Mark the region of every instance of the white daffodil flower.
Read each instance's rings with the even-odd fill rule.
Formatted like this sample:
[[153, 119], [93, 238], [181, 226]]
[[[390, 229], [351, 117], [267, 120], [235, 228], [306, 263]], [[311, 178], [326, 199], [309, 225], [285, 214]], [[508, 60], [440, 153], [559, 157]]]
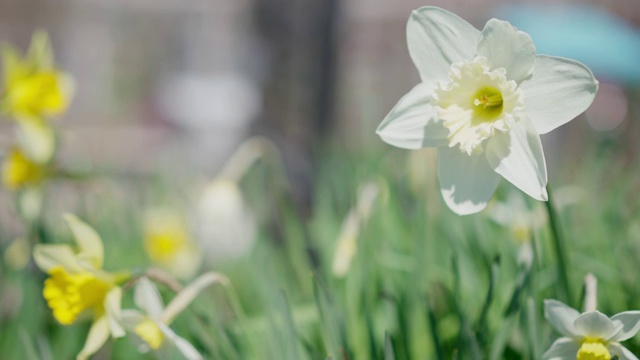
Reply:
[[639, 360], [636, 356], [619, 343], [633, 337], [640, 329], [640, 311], [628, 311], [617, 314], [610, 318], [596, 310], [586, 312], [581, 314], [576, 310], [556, 300], [545, 300], [544, 307], [545, 316], [552, 326], [563, 336], [554, 342], [550, 348], [543, 355], [543, 359], [548, 360], [609, 360], [617, 355], [620, 360]]
[[122, 319], [125, 327], [137, 340], [139, 352], [144, 352], [160, 350], [173, 345], [189, 360], [198, 360], [203, 358], [199, 352], [186, 340], [175, 333], [169, 326], [178, 314], [185, 309], [204, 288], [215, 283], [226, 284], [228, 281], [226, 277], [216, 273], [204, 273], [181, 291], [166, 308], [163, 306], [162, 299], [155, 285], [145, 277], [140, 278], [135, 288], [134, 297], [135, 304], [144, 312], [136, 310], [122, 310]]
[[455, 212], [462, 215], [475, 213], [483, 209], [495, 191], [501, 176], [536, 200], [547, 200], [546, 184], [547, 180], [546, 166], [539, 134], [544, 134], [566, 123], [584, 111], [591, 103], [599, 85], [589, 68], [575, 61], [552, 56], [536, 55], [536, 49], [529, 35], [516, 29], [507, 22], [495, 19], [489, 20], [481, 32], [456, 15], [437, 7], [423, 7], [413, 12], [407, 24], [407, 36], [410, 55], [420, 74], [421, 82], [400, 100], [378, 127], [377, 132], [386, 143], [409, 150], [427, 147], [438, 147], [438, 169], [441, 191], [447, 205]]
[[55, 244], [40, 244], [35, 246], [33, 256], [38, 267], [49, 274], [49, 278], [45, 281], [43, 295], [54, 316], [58, 322], [64, 325], [73, 324], [79, 316], [85, 313], [91, 313], [93, 317], [93, 322], [84, 346], [77, 356], [78, 360], [86, 359], [100, 349], [110, 336], [115, 338], [124, 336], [125, 332], [120, 319], [120, 305], [122, 293], [118, 283], [128, 277], [128, 274], [113, 274], [102, 270], [103, 256], [103, 243], [99, 236], [94, 229], [71, 214], [66, 214], [65, 219], [72, 232], [76, 244], [76, 248], [69, 245]]

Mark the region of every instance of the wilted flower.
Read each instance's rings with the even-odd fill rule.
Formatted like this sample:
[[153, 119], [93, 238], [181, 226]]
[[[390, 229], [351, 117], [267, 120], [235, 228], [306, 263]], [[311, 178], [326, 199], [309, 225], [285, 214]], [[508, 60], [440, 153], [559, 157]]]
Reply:
[[93, 317], [93, 322], [84, 347], [77, 356], [77, 359], [85, 359], [97, 351], [107, 340], [109, 336], [118, 337], [124, 336], [125, 332], [120, 322], [120, 304], [122, 292], [118, 283], [129, 276], [109, 273], [102, 270], [103, 258], [103, 244], [99, 236], [94, 229], [73, 215], [67, 214], [65, 219], [72, 232], [77, 249], [69, 245], [53, 244], [39, 244], [34, 247], [34, 260], [41, 269], [49, 274], [49, 278], [45, 281], [43, 294], [57, 321], [64, 325], [73, 324], [79, 316], [85, 313], [91, 313]]
[[508, 23], [495, 19], [489, 20], [481, 32], [459, 17], [440, 8], [424, 7], [413, 12], [407, 24], [408, 45], [411, 57], [419, 72], [422, 82], [401, 99], [379, 126], [377, 132], [386, 143], [405, 148], [438, 147], [438, 169], [441, 191], [447, 206], [460, 215], [475, 213], [483, 209], [495, 191], [501, 176], [537, 200], [547, 200], [546, 186], [547, 182], [546, 166], [539, 135], [546, 133], [568, 122], [586, 109], [594, 98], [598, 84], [588, 68], [573, 60], [536, 54], [534, 45], [529, 35], [516, 29]]
[[175, 275], [182, 278], [189, 278], [193, 276], [198, 269], [202, 261], [202, 253], [195, 244], [190, 234], [188, 227], [184, 218], [180, 216], [177, 212], [168, 208], [155, 208], [147, 211], [144, 223], [144, 247], [151, 261]]
[[228, 280], [223, 276], [216, 273], [204, 273], [181, 291], [165, 309], [161, 297], [155, 285], [145, 277], [140, 278], [135, 288], [134, 300], [136, 304], [143, 312], [135, 310], [122, 310], [122, 318], [125, 326], [135, 337], [138, 341], [138, 351], [145, 352], [152, 350], [159, 350], [172, 344], [189, 360], [202, 358], [198, 351], [187, 341], [175, 333], [169, 326], [178, 314], [183, 311], [204, 288], [215, 283], [227, 284]]
[[581, 314], [576, 310], [556, 300], [545, 300], [544, 304], [545, 310], [545, 316], [554, 328], [563, 336], [554, 342], [550, 349], [542, 355], [544, 360], [609, 360], [617, 355], [620, 360], [636, 360], [639, 359], [619, 343], [633, 337], [640, 329], [640, 311], [628, 311], [617, 314], [610, 318], [595, 309]]

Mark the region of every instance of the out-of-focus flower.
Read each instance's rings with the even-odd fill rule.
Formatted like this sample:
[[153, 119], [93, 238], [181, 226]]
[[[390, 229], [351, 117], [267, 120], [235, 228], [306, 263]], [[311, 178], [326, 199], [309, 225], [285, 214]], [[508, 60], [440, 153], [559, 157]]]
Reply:
[[576, 310], [556, 300], [545, 300], [544, 304], [545, 310], [545, 316], [552, 326], [563, 336], [554, 342], [552, 346], [543, 355], [543, 359], [548, 360], [609, 360], [617, 355], [620, 360], [636, 360], [639, 359], [619, 343], [634, 336], [640, 328], [640, 311], [628, 311], [617, 314], [610, 318], [595, 309], [581, 314]]
[[255, 240], [256, 232], [256, 222], [253, 214], [246, 204], [240, 189], [236, 182], [222, 178], [218, 178], [206, 186], [200, 198], [196, 214], [196, 223], [199, 243], [207, 252], [209, 257], [221, 260], [228, 260], [228, 258], [234, 258], [246, 253], [252, 246]]
[[15, 191], [27, 187], [31, 187], [39, 185], [46, 175], [46, 168], [42, 165], [28, 158], [19, 147], [13, 146], [3, 161], [2, 168], [2, 180], [3, 184], [8, 190]]
[[546, 224], [547, 218], [545, 210], [537, 205], [533, 209], [529, 209], [520, 194], [510, 193], [506, 202], [501, 202], [497, 201], [491, 202], [487, 209], [488, 216], [496, 223], [506, 227], [510, 230], [513, 238], [519, 243], [525, 243], [529, 241], [531, 237], [532, 231], [542, 228]]
[[45, 281], [43, 295], [54, 316], [58, 322], [64, 325], [73, 324], [81, 314], [91, 313], [93, 317], [93, 322], [83, 349], [77, 354], [77, 359], [86, 359], [102, 347], [109, 337], [122, 337], [125, 333], [121, 324], [120, 313], [120, 304], [122, 292], [118, 283], [128, 278], [129, 274], [113, 274], [102, 270], [103, 258], [103, 244], [99, 236], [94, 229], [71, 214], [66, 214], [65, 219], [72, 232], [76, 244], [75, 248], [69, 245], [55, 244], [37, 244], [34, 249], [34, 259], [39, 268], [49, 274], [49, 278]]
[[189, 278], [193, 276], [198, 269], [202, 261], [202, 253], [198, 248], [192, 239], [186, 221], [176, 211], [166, 208], [158, 208], [149, 210], [146, 214], [144, 224], [144, 247], [151, 261], [180, 278]]
[[72, 78], [67, 74], [55, 68], [51, 47], [46, 32], [39, 31], [34, 33], [29, 50], [25, 57], [21, 59], [17, 51], [12, 47], [6, 44], [2, 49], [2, 56], [4, 67], [4, 94], [0, 103], [0, 109], [19, 120], [25, 118], [38, 118], [44, 116], [54, 116], [62, 114], [68, 107], [74, 92], [74, 83]]
[[336, 244], [333, 261], [332, 270], [333, 275], [337, 277], [345, 277], [351, 266], [352, 260], [357, 251], [357, 240], [359, 236], [361, 226], [367, 222], [380, 191], [380, 187], [375, 182], [368, 182], [359, 189], [356, 205], [348, 213], [344, 221], [339, 235]]
[[183, 311], [204, 288], [215, 283], [228, 284], [227, 278], [219, 274], [210, 272], [203, 274], [182, 290], [169, 304], [166, 308], [163, 306], [162, 299], [155, 285], [145, 277], [140, 278], [135, 288], [134, 300], [136, 304], [143, 312], [136, 310], [122, 310], [122, 317], [125, 327], [134, 337], [137, 341], [139, 351], [144, 352], [151, 350], [157, 351], [173, 345], [188, 359], [203, 359], [198, 351], [187, 341], [175, 333], [169, 326], [178, 314]]
[[14, 240], [6, 249], [3, 255], [3, 259], [8, 268], [19, 271], [25, 268], [29, 263], [31, 255], [31, 246], [28, 239], [24, 237], [21, 237]]
[[573, 60], [536, 54], [536, 49], [529, 35], [517, 30], [507, 22], [494, 19], [489, 20], [481, 32], [459, 17], [440, 8], [424, 7], [413, 12], [406, 27], [410, 55], [420, 74], [422, 82], [400, 100], [378, 127], [377, 132], [386, 143], [403, 148], [438, 147], [438, 169], [441, 191], [447, 205], [455, 212], [462, 215], [474, 213], [484, 209], [503, 177], [536, 200], [547, 200], [546, 185], [547, 181], [546, 166], [539, 135], [546, 133], [566, 123], [584, 111], [591, 103], [597, 90], [598, 83], [588, 68]]

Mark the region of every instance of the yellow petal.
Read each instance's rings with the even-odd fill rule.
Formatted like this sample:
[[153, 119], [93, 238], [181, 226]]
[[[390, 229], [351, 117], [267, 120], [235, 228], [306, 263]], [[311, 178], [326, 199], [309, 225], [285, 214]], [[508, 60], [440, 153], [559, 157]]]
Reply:
[[44, 30], [38, 30], [33, 33], [31, 42], [27, 57], [27, 61], [34, 66], [35, 70], [45, 69], [49, 69], [53, 67], [53, 54], [48, 35]]
[[109, 337], [109, 324], [108, 320], [106, 316], [102, 316], [95, 319], [90, 329], [84, 346], [76, 358], [78, 360], [83, 360], [87, 359], [101, 348], [108, 339]]
[[79, 272], [83, 270], [81, 266], [79, 265], [75, 254], [71, 246], [59, 244], [38, 244], [34, 246], [33, 255], [35, 262], [42, 271], [49, 273], [54, 267], [61, 267], [72, 272]]
[[122, 324], [121, 313], [121, 309], [122, 289], [119, 287], [115, 287], [109, 291], [105, 297], [104, 306], [109, 323], [109, 327], [111, 335], [115, 338], [121, 337], [125, 336], [125, 331]]
[[79, 248], [78, 259], [89, 262], [96, 269], [102, 269], [104, 249], [102, 241], [96, 231], [90, 226], [76, 217], [75, 215], [65, 213], [64, 218], [72, 232], [76, 243]]

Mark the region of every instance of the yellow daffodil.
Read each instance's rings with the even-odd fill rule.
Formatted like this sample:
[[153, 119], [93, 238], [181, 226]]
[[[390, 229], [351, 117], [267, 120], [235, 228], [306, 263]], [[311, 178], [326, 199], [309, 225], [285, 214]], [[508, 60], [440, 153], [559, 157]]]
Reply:
[[148, 211], [145, 218], [144, 227], [144, 246], [147, 253], [152, 262], [181, 278], [189, 278], [193, 276], [198, 269], [202, 261], [202, 253], [195, 244], [190, 235], [185, 219], [180, 216], [177, 212], [167, 208], [156, 208]]
[[502, 177], [536, 200], [547, 201], [547, 171], [540, 136], [570, 121], [584, 111], [594, 99], [599, 84], [587, 67], [573, 60], [537, 54], [531, 37], [507, 22], [495, 19], [489, 20], [481, 31], [454, 14], [436, 7], [424, 7], [413, 11], [407, 25], [407, 37], [409, 53], [420, 74], [421, 82], [402, 98], [381, 123], [376, 131], [386, 143], [402, 148], [415, 149], [427, 147], [438, 147], [438, 173], [442, 196], [450, 209], [461, 215], [475, 213], [484, 209], [496, 189]]
[[122, 317], [125, 328], [134, 336], [138, 344], [139, 352], [157, 351], [170, 346], [175, 346], [188, 360], [198, 360], [203, 358], [198, 351], [187, 341], [175, 333], [169, 326], [179, 313], [183, 311], [204, 288], [215, 283], [228, 284], [227, 278], [217, 273], [205, 273], [199, 277], [177, 294], [167, 307], [163, 306], [162, 299], [155, 285], [145, 277], [140, 278], [135, 288], [134, 299], [135, 303], [143, 311], [133, 310], [122, 310]]
[[4, 187], [11, 191], [18, 190], [22, 188], [36, 186], [44, 179], [46, 171], [45, 167], [27, 157], [21, 149], [17, 147], [12, 147], [2, 163], [2, 180]]
[[46, 32], [35, 32], [29, 50], [25, 57], [21, 59], [16, 50], [9, 45], [5, 45], [2, 50], [2, 57], [4, 65], [4, 94], [0, 106], [6, 113], [18, 119], [60, 115], [67, 109], [74, 92], [74, 83], [72, 78], [67, 74], [55, 68], [53, 61], [53, 55]]
[[67, 214], [65, 219], [72, 232], [76, 246], [57, 244], [39, 244], [34, 247], [34, 259], [37, 265], [44, 271], [49, 274], [49, 278], [45, 281], [43, 295], [55, 318], [59, 323], [66, 325], [73, 324], [82, 314], [89, 313], [93, 315], [93, 322], [84, 347], [77, 356], [77, 359], [86, 359], [102, 347], [109, 337], [122, 337], [125, 333], [120, 321], [120, 304], [122, 293], [118, 283], [126, 278], [126, 275], [118, 275], [109, 273], [102, 270], [103, 258], [103, 244], [99, 236], [94, 229], [73, 215]]

